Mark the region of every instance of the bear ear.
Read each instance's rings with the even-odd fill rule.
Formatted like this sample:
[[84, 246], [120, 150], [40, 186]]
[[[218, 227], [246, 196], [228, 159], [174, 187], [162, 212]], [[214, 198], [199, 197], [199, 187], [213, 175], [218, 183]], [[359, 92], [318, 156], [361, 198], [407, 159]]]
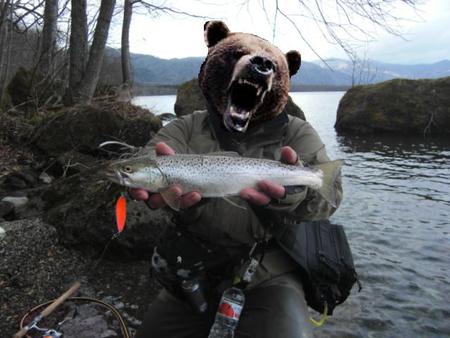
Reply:
[[286, 53], [286, 57], [288, 64], [290, 76], [291, 76], [295, 75], [298, 71], [300, 67], [301, 63], [301, 56], [299, 52], [294, 50], [293, 50]]
[[204, 25], [204, 34], [205, 42], [208, 48], [213, 46], [226, 37], [230, 32], [228, 28], [223, 21], [207, 21]]

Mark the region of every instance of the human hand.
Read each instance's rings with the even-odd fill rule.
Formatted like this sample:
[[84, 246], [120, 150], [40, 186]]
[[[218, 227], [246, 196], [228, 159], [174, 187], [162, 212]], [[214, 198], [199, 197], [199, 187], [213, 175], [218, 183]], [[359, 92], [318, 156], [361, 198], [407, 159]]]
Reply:
[[[144, 201], [152, 209], [157, 209], [165, 207], [167, 205], [160, 193], [151, 193], [143, 189], [129, 189], [129, 193], [132, 198], [139, 201]], [[168, 189], [172, 190], [172, 194], [180, 198], [180, 208], [183, 209], [189, 208], [197, 203], [201, 200], [201, 194], [197, 192], [191, 192], [184, 194], [181, 186], [177, 185], [170, 186]], [[158, 142], [155, 147], [155, 151], [158, 156], [167, 156], [174, 155], [175, 151], [169, 146], [163, 142]]]
[[[240, 191], [240, 197], [247, 200], [252, 203], [256, 205], [261, 206], [268, 205], [272, 199], [280, 199], [285, 197], [286, 192], [285, 187], [279, 184], [272, 182], [269, 180], [262, 180], [257, 183], [258, 190], [251, 188], [246, 188]], [[281, 161], [288, 164], [296, 164], [298, 161], [298, 157], [296, 152], [289, 146], [281, 147]]]

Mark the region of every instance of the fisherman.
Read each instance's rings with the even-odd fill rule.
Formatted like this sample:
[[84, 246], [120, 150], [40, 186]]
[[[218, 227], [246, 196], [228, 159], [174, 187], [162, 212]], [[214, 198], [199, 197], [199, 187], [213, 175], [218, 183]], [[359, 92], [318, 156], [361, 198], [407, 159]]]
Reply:
[[[297, 266], [278, 246], [273, 240], [273, 230], [277, 227], [268, 221], [267, 215], [284, 222], [291, 218], [297, 220], [327, 219], [336, 209], [340, 202], [342, 194], [341, 182], [339, 177], [332, 188], [337, 196], [337, 205], [333, 206], [313, 190], [302, 187], [285, 187], [267, 180], [261, 180], [255, 188], [244, 188], [232, 202], [217, 198], [203, 198], [199, 192], [193, 191], [184, 194], [182, 185], [175, 185], [170, 188], [172, 195], [179, 198], [181, 210], [175, 213], [176, 228], [166, 229], [156, 249], [159, 257], [172, 264], [202, 261], [203, 276], [207, 276], [208, 293], [208, 311], [201, 313], [193, 312], [187, 301], [179, 293], [179, 282], [172, 271], [167, 271], [167, 276], [157, 276], [165, 288], [152, 303], [135, 338], [166, 337], [207, 337], [213, 322], [221, 292], [233, 282], [234, 274], [251, 254], [261, 261], [252, 279], [245, 287], [245, 305], [237, 328], [236, 337], [310, 337], [311, 333], [307, 318], [307, 306]], [[245, 128], [241, 128], [246, 122], [225, 118], [225, 113], [216, 107], [211, 96], [224, 94], [214, 92], [215, 88], [202, 82], [202, 88], [208, 102], [208, 110], [196, 112], [173, 121], [159, 131], [149, 144], [159, 156], [170, 156], [176, 154], [206, 154], [223, 151], [237, 152], [240, 156], [277, 160], [293, 165], [314, 165], [330, 161], [323, 144], [316, 132], [309, 123], [288, 115], [283, 110], [267, 119], [257, 122], [250, 121]], [[223, 23], [205, 24], [205, 34], [210, 50], [201, 72], [208, 71], [207, 63], [214, 51], [214, 45], [232, 35]], [[134, 199], [144, 201], [152, 210], [167, 207], [162, 195], [139, 189], [130, 189], [130, 194]], [[246, 44], [249, 40], [247, 34], [241, 43], [253, 52]], [[230, 101], [239, 101], [238, 93], [234, 93]], [[292, 76], [291, 61], [288, 57], [289, 68]], [[276, 59], [274, 71], [278, 71]], [[264, 101], [259, 107], [269, 104]], [[249, 252], [256, 246], [255, 253]], [[265, 41], [270, 48], [276, 48]], [[244, 91], [250, 89], [235, 87]]]

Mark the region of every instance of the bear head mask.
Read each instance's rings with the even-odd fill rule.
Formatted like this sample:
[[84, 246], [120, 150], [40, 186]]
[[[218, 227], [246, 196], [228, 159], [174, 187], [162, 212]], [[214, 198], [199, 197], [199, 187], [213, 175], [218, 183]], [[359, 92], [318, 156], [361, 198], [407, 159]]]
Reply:
[[245, 132], [248, 127], [274, 118], [282, 112], [287, 102], [291, 76], [298, 72], [301, 62], [300, 52], [292, 51], [284, 54], [275, 46], [266, 40], [254, 35], [245, 33], [232, 33], [222, 21], [207, 21], [204, 27], [205, 41], [208, 47], [208, 54], [200, 70], [199, 77], [199, 84], [207, 101], [210, 112], [220, 114], [224, 125], [230, 131]]

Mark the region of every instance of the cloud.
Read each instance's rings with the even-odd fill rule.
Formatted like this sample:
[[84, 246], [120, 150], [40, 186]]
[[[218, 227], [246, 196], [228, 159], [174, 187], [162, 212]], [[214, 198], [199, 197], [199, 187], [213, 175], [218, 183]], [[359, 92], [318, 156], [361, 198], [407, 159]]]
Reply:
[[[421, 6], [423, 20], [417, 20], [405, 23], [403, 29], [407, 32], [408, 42], [399, 38], [378, 30], [378, 41], [371, 43], [367, 50], [367, 57], [373, 59], [386, 62], [409, 63], [422, 63], [433, 62], [450, 57], [450, 37], [448, 21], [450, 14], [450, 1], [442, 0], [434, 0]], [[208, 19], [199, 19], [186, 17], [163, 15], [156, 17], [134, 14], [131, 28], [130, 45], [131, 51], [135, 53], [149, 54], [164, 58], [179, 58], [191, 56], [205, 56], [207, 52], [203, 39], [203, 23]], [[224, 20], [232, 31], [241, 31], [255, 34], [272, 41], [272, 27], [270, 23], [274, 19], [273, 9], [267, 8], [268, 15], [261, 9], [260, 2], [255, 3], [249, 0], [249, 6], [240, 6], [243, 2], [237, 0], [221, 4], [197, 0], [186, 0], [182, 2], [175, 2], [180, 9]], [[326, 40], [315, 22], [301, 17], [297, 1], [279, 2], [287, 5], [288, 12], [299, 24], [301, 31], [322, 58], [340, 57], [345, 58], [346, 56], [342, 49]], [[286, 20], [278, 16], [276, 33], [274, 43], [285, 52], [292, 49], [300, 50], [304, 60], [314, 60], [318, 58]], [[116, 25], [111, 34], [114, 47], [120, 47], [120, 25]], [[361, 27], [365, 29], [372, 29], [369, 23], [361, 21]], [[411, 17], [411, 13], [402, 12], [402, 14]], [[267, 6], [272, 5], [272, 1], [266, 1]], [[170, 5], [170, 1], [166, 1], [165, 5]]]
[[424, 63], [430, 63], [445, 59], [450, 59], [450, 27], [449, 23], [450, 11], [450, 1], [441, 0], [441, 1], [428, 2], [425, 6], [421, 8], [423, 11], [423, 21], [419, 22], [411, 22], [405, 29], [406, 33], [405, 35], [406, 41], [398, 37], [385, 34], [380, 38], [378, 42], [372, 43], [369, 48], [369, 53], [370, 58], [386, 62], [411, 64]]

